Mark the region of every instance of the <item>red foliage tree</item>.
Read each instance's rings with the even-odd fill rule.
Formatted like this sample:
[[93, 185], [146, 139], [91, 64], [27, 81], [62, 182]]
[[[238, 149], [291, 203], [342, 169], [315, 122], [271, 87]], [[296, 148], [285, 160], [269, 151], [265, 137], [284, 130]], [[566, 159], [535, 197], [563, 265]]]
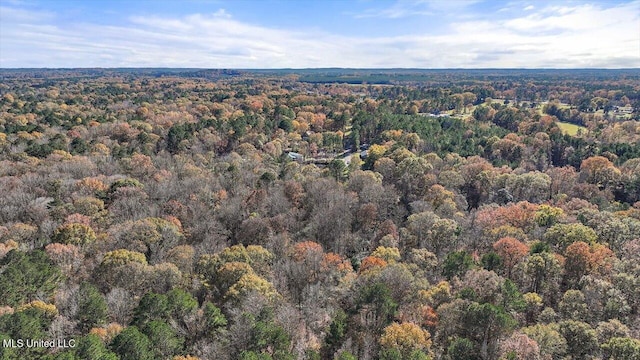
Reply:
[[495, 242], [493, 247], [496, 252], [502, 259], [506, 269], [507, 274], [507, 278], [511, 279], [511, 272], [514, 266], [519, 262], [526, 256], [529, 251], [529, 247], [527, 245], [512, 237], [505, 237]]

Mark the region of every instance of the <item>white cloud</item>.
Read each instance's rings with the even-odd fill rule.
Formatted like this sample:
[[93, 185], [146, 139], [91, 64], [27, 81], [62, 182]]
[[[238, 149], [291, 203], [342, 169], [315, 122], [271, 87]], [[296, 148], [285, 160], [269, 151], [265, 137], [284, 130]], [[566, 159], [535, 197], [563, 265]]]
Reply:
[[[240, 22], [223, 9], [211, 14], [194, 14], [182, 17], [156, 16], [131, 16], [124, 25], [112, 26], [90, 23], [67, 23], [56, 25], [54, 14], [2, 7], [0, 29], [0, 67], [194, 67], [217, 68], [390, 67], [450, 68], [461, 67], [560, 67], [640, 67], [640, 2], [636, 1], [624, 5], [607, 7], [586, 5], [533, 9], [514, 18], [478, 18], [450, 23], [448, 32], [440, 35], [425, 34], [379, 37], [360, 37], [308, 30], [302, 31], [277, 29]], [[429, 11], [437, 11], [451, 5], [432, 1], [424, 3]]]
[[376, 17], [394, 19], [403, 18], [411, 16], [426, 16], [448, 14], [454, 14], [480, 1], [481, 0], [457, 0], [453, 1], [447, 0], [399, 0], [390, 6], [381, 8], [370, 8], [360, 13], [354, 15], [355, 18], [365, 18]]

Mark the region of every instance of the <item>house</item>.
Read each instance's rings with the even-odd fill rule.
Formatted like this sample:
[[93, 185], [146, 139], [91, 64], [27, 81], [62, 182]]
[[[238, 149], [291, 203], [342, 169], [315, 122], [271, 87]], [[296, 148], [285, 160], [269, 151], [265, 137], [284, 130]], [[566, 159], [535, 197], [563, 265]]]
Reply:
[[617, 106], [614, 112], [619, 113], [625, 114], [629, 114], [633, 113], [633, 107], [631, 106]]
[[294, 152], [288, 152], [288, 156], [291, 160], [299, 162], [303, 162], [304, 160], [304, 156], [301, 154]]

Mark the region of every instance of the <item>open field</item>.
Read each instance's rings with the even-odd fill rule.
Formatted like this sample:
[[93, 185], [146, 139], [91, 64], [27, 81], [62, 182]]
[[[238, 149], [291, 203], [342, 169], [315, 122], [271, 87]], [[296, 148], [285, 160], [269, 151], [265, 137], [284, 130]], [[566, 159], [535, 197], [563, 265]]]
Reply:
[[585, 133], [589, 130], [585, 127], [565, 122], [557, 122], [558, 127], [561, 129], [564, 134], [568, 134], [569, 135], [574, 136], [578, 135], [578, 131], [580, 130], [584, 133]]

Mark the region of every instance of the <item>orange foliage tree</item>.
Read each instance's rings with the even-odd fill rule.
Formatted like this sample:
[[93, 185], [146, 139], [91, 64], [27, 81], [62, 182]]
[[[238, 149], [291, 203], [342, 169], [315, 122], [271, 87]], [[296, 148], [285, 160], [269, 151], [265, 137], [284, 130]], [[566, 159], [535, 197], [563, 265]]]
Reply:
[[507, 278], [511, 279], [511, 272], [514, 266], [522, 260], [526, 256], [529, 251], [529, 247], [527, 245], [512, 237], [504, 237], [496, 242], [493, 246], [496, 252], [502, 259], [506, 269], [507, 274]]

